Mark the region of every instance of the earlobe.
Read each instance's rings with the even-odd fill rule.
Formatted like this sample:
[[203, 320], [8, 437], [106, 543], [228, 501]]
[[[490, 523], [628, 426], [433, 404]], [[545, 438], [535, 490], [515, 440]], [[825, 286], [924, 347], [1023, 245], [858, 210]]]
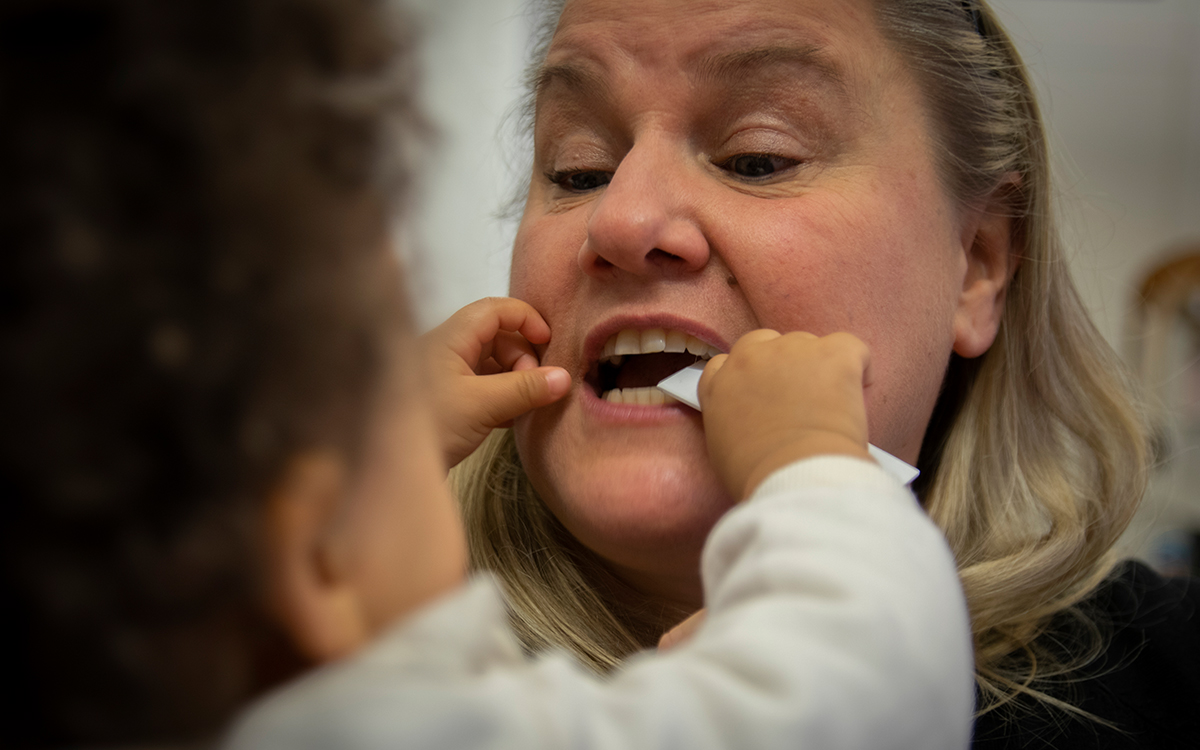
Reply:
[[341, 657], [355, 650], [367, 640], [367, 626], [357, 592], [346, 580], [344, 566], [329, 543], [330, 531], [347, 490], [346, 466], [342, 458], [330, 451], [317, 451], [296, 456], [289, 460], [266, 503], [263, 520], [266, 577], [268, 595], [273, 609], [300, 652], [318, 663]]
[[962, 239], [966, 262], [961, 292], [954, 320], [954, 350], [960, 357], [971, 358], [980, 356], [988, 350], [996, 338], [1003, 315], [1007, 290], [1019, 261], [1016, 245], [1014, 221], [1005, 199], [1015, 188], [1015, 177], [993, 194], [993, 199], [968, 222]]

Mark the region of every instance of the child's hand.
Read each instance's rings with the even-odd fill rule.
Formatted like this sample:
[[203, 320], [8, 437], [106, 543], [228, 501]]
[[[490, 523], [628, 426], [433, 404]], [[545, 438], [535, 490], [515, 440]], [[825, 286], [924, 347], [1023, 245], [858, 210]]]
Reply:
[[698, 386], [710, 459], [730, 494], [743, 500], [772, 472], [799, 459], [824, 454], [843, 454], [867, 458], [867, 425], [863, 389], [869, 382], [869, 350], [858, 338], [842, 332], [821, 338], [800, 331], [783, 335], [771, 330], [754, 330], [738, 340], [728, 355], [715, 356], [706, 367]]
[[513, 418], [533, 409], [556, 401], [571, 389], [571, 377], [563, 368], [541, 366], [533, 346], [550, 341], [550, 328], [541, 316], [525, 302], [509, 298], [487, 298], [464, 307], [445, 322], [422, 337], [422, 345], [431, 374], [431, 388], [437, 428], [448, 467], [454, 466], [477, 448], [494, 428], [508, 426]]

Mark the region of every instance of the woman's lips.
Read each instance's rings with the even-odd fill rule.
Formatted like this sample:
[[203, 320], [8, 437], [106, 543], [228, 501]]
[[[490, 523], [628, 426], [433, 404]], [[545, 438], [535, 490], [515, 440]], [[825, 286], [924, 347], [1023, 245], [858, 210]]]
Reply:
[[608, 356], [661, 352], [680, 353], [686, 351], [706, 357], [728, 350], [728, 344], [715, 331], [695, 321], [675, 315], [627, 315], [615, 316], [593, 327], [585, 338], [581, 362], [589, 368], [596, 362]]
[[623, 329], [608, 337], [601, 352], [600, 359], [633, 355], [660, 353], [689, 353], [707, 360], [722, 351], [698, 337], [676, 329], [658, 327], [640, 330], [631, 328]]
[[581, 383], [576, 396], [584, 414], [600, 423], [629, 424], [682, 420], [692, 423], [699, 417], [693, 410], [657, 389], [656, 384], [669, 375], [700, 360], [705, 360], [725, 349], [723, 339], [707, 326], [678, 315], [658, 313], [613, 315], [592, 327], [584, 339], [582, 357], [578, 365], [583, 371], [576, 377]]
[[[699, 361], [705, 361], [722, 350], [704, 339], [709, 337], [708, 331], [701, 331], [701, 336], [678, 327], [654, 324], [654, 319], [642, 319], [618, 328], [615, 320], [594, 330], [588, 338], [588, 350], [595, 353], [583, 378], [586, 390], [599, 399], [613, 405], [627, 407], [662, 407], [677, 403], [674, 399], [656, 388], [657, 383], [672, 374]], [[695, 324], [683, 323], [693, 330], [699, 329]]]
[[646, 353], [616, 354], [603, 357], [592, 366], [583, 380], [597, 396], [613, 403], [645, 405], [662, 405], [667, 397], [655, 386], [665, 378], [683, 369], [707, 360], [706, 356], [686, 352], [652, 351]]

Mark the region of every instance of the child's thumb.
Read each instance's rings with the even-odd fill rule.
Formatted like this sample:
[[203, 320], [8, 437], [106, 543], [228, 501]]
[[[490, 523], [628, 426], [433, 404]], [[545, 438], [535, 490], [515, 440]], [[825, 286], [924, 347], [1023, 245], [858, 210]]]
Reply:
[[570, 375], [562, 368], [545, 366], [534, 369], [501, 373], [478, 378], [478, 394], [491, 427], [498, 427], [531, 410], [557, 401], [570, 390], [572, 383]]

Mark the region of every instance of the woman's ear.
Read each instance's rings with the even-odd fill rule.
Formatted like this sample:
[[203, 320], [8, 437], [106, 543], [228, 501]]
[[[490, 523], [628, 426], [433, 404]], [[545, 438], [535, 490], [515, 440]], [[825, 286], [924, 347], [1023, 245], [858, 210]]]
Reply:
[[1014, 174], [995, 190], [985, 204], [972, 212], [964, 227], [962, 242], [966, 261], [961, 293], [954, 320], [954, 352], [965, 358], [978, 357], [987, 351], [995, 340], [1004, 312], [1007, 288], [1019, 264], [1016, 227], [1010, 202], [1019, 185], [1019, 177]]
[[267, 591], [274, 610], [301, 653], [319, 663], [350, 654], [368, 640], [368, 627], [358, 593], [347, 579], [344, 561], [338, 560], [330, 543], [331, 529], [347, 495], [347, 469], [344, 459], [333, 451], [314, 451], [295, 456], [289, 460], [267, 501], [264, 515]]

